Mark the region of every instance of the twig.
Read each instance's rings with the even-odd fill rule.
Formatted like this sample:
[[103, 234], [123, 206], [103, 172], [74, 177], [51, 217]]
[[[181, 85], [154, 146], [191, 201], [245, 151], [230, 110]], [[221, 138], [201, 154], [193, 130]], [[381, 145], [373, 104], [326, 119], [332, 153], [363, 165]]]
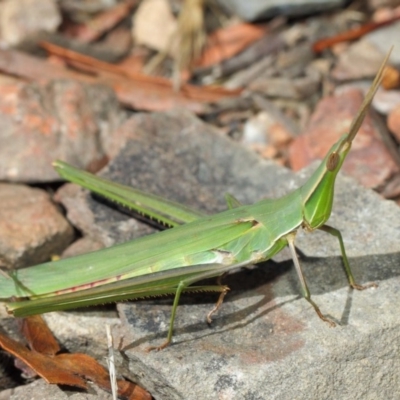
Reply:
[[116, 378], [115, 363], [113, 349], [113, 337], [112, 337], [110, 325], [107, 324], [106, 327], [107, 343], [108, 349], [108, 353], [107, 364], [108, 366], [113, 400], [117, 400], [118, 392], [117, 380]]

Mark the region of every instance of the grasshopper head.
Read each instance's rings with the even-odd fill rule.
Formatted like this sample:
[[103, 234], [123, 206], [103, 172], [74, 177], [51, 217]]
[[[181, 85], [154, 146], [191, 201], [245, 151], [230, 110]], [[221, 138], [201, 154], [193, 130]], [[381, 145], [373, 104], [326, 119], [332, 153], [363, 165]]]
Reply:
[[321, 164], [311, 177], [301, 188], [301, 193], [303, 205], [303, 223], [305, 228], [309, 230], [317, 229], [327, 221], [331, 213], [333, 199], [335, 179], [347, 155], [351, 148], [352, 143], [363, 121], [376, 91], [380, 84], [385, 66], [390, 53], [390, 51], [385, 58], [356, 116], [353, 120], [348, 134], [343, 135], [339, 141], [335, 144], [331, 148]]
[[312, 231], [325, 223], [328, 219], [331, 213], [334, 194], [335, 179], [351, 147], [351, 142], [348, 141], [348, 134], [342, 136], [340, 140], [333, 145], [318, 168], [301, 188], [302, 199], [303, 203], [303, 222], [305, 229]]

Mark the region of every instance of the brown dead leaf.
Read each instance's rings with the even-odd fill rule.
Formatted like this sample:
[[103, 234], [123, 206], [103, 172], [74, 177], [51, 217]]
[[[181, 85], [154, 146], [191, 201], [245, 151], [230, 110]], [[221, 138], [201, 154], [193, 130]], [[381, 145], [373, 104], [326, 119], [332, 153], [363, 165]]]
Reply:
[[[71, 354], [66, 353], [55, 356], [59, 366], [62, 366], [66, 370], [79, 376], [83, 376], [85, 379], [93, 381], [100, 387], [110, 392], [110, 379], [108, 371], [94, 359], [88, 355], [79, 353]], [[118, 388], [118, 394], [126, 398], [138, 400], [152, 399], [149, 393], [145, 391], [137, 385], [124, 380], [117, 380]]]
[[60, 384], [78, 387], [81, 388], [86, 389], [87, 385], [84, 379], [70, 372], [59, 366], [59, 364], [56, 359], [30, 350], [16, 341], [0, 333], [0, 346], [11, 354], [24, 362], [40, 376], [49, 383], [54, 384]]
[[[90, 380], [96, 384], [104, 390], [111, 391], [111, 385], [108, 371], [93, 358], [85, 354], [78, 353], [72, 354], [67, 353], [59, 354], [59, 346], [54, 337], [41, 316], [34, 316], [22, 320], [22, 331], [29, 343], [31, 350], [14, 340], [0, 333], [0, 346], [25, 364], [33, 370], [50, 384], [58, 384], [72, 386], [87, 389], [87, 385], [86, 381]], [[131, 400], [150, 400], [151, 396], [149, 393], [136, 384], [123, 380], [117, 380], [119, 397]]]
[[145, 65], [146, 59], [148, 55], [147, 49], [141, 48], [135, 48], [131, 53], [131, 54], [126, 57], [118, 63], [118, 67], [127, 73], [140, 73], [143, 69]]
[[121, 22], [137, 4], [138, 0], [126, 0], [107, 10], [98, 14], [92, 19], [84, 24], [68, 26], [68, 30], [64, 30], [64, 33], [82, 42], [89, 43], [99, 39], [104, 34]]
[[230, 58], [243, 50], [251, 44], [261, 38], [266, 34], [266, 29], [267, 28], [246, 23], [241, 23], [217, 30], [211, 34], [207, 41], [207, 43], [202, 55], [195, 63], [196, 67], [208, 67], [219, 63]]
[[400, 19], [400, 15], [394, 15], [394, 16], [382, 21], [374, 22], [369, 22], [364, 24], [357, 28], [352, 29], [338, 34], [334, 36], [319, 40], [313, 44], [313, 51], [318, 54], [324, 50], [331, 47], [335, 44], [349, 41], [358, 39], [364, 36], [368, 33], [384, 26], [389, 25], [395, 22]]
[[27, 340], [30, 348], [35, 351], [44, 355], [50, 356], [54, 356], [60, 351], [60, 347], [54, 337], [47, 325], [41, 316], [36, 315], [21, 320], [21, 329], [22, 333]]
[[14, 50], [0, 50], [0, 70], [12, 75], [35, 81], [44, 82], [54, 79], [72, 79], [89, 83], [104, 84], [113, 88], [120, 102], [130, 108], [152, 111], [164, 111], [176, 107], [183, 107], [197, 113], [204, 113], [207, 109], [206, 103], [215, 102], [223, 98], [236, 97], [240, 94], [241, 90], [231, 90], [215, 87], [198, 87], [184, 84], [179, 92], [175, 91], [170, 81], [160, 77], [153, 77], [135, 73], [130, 74], [124, 69], [112, 64], [100, 61], [66, 49], [46, 43], [46, 49], [51, 50], [53, 55], [58, 55], [69, 61], [73, 59], [75, 67], [80, 64], [85, 65], [86, 71], [92, 71], [94, 75], [81, 74], [58, 65], [53, 65], [42, 59]]

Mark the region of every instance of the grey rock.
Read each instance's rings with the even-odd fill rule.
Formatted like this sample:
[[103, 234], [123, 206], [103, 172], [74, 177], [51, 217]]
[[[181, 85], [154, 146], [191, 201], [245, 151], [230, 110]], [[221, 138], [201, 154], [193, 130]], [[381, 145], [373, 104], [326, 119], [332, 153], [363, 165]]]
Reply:
[[250, 21], [273, 17], [278, 15], [295, 16], [305, 15], [325, 11], [334, 9], [340, 7], [345, 4], [345, 0], [263, 0], [218, 0], [218, 3], [234, 14], [245, 20]]
[[350, 44], [348, 48], [339, 54], [338, 60], [336, 65], [332, 71], [332, 76], [337, 80], [344, 81], [354, 79], [358, 79], [374, 77], [379, 68], [385, 53], [381, 52], [371, 41], [364, 39], [351, 44]]
[[77, 14], [80, 15], [79, 13], [90, 14], [95, 14], [115, 6], [117, 2], [116, 0], [92, 0], [88, 1], [72, 0], [60, 0], [59, 2], [62, 10], [69, 13], [74, 17], [77, 18]]
[[69, 244], [73, 238], [73, 229], [58, 209], [51, 201], [49, 195], [42, 190], [28, 187], [23, 185], [0, 183], [0, 265], [9, 268], [14, 268], [32, 265], [49, 260], [52, 255], [59, 255]]
[[0, 99], [0, 146], [2, 153], [0, 160], [0, 180], [5, 180], [17, 182], [44, 182], [59, 179], [51, 164], [55, 159], [61, 159], [82, 168], [96, 169], [99, 164], [103, 164], [106, 157], [106, 150], [103, 146], [103, 137], [109, 136], [125, 117], [125, 113], [121, 110], [117, 100], [111, 89], [100, 85], [89, 85], [67, 80], [56, 80], [45, 85], [32, 83], [17, 84], [7, 87], [8, 96]]
[[398, 66], [400, 63], [400, 51], [399, 46], [397, 46], [399, 34], [400, 34], [400, 22], [396, 22], [398, 23], [393, 23], [371, 32], [364, 36], [364, 40], [368, 41], [379, 49], [383, 56], [385, 54], [392, 48], [392, 52], [390, 58], [390, 63], [394, 64]]

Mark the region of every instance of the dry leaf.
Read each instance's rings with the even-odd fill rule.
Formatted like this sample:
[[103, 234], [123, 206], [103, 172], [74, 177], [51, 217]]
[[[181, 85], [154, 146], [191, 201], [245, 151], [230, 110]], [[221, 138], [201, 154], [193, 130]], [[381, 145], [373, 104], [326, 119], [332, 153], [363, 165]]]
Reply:
[[[40, 315], [22, 319], [22, 332], [27, 339], [32, 350], [31, 350], [14, 340], [0, 333], [0, 346], [23, 362], [49, 383], [72, 386], [87, 389], [87, 385], [86, 381], [90, 380], [96, 384], [104, 390], [111, 391], [111, 385], [108, 371], [93, 358], [85, 354], [78, 353], [72, 354], [67, 353], [59, 354], [59, 346], [45, 322]], [[151, 396], [149, 393], [136, 384], [123, 380], [118, 380], [118, 394], [123, 398], [131, 400], [150, 400]]]

